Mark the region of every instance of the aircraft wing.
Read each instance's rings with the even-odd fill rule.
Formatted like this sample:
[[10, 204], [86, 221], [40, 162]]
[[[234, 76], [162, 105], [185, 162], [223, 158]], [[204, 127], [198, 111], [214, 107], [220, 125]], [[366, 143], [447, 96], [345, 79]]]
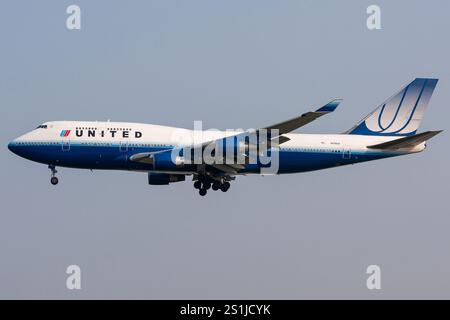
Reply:
[[[194, 154], [195, 150], [202, 149], [196, 154], [202, 154], [203, 150], [208, 146], [216, 146], [218, 142], [224, 143], [225, 139], [235, 138], [237, 139], [254, 134], [259, 134], [263, 129], [267, 132], [271, 132], [271, 130], [278, 130], [278, 134], [274, 135], [270, 135], [270, 139], [265, 147], [267, 149], [271, 147], [272, 143], [276, 141], [278, 145], [286, 142], [290, 140], [289, 138], [283, 135], [299, 128], [326, 114], [333, 112], [343, 99], [335, 99], [315, 111], [307, 112], [297, 117], [266, 127], [252, 131], [248, 131], [231, 136], [209, 141], [189, 147], [179, 148], [182, 149], [189, 149]], [[243, 164], [227, 164], [225, 155], [221, 164], [211, 164], [211, 166], [227, 174], [236, 174], [245, 167]], [[153, 163], [153, 157], [157, 154], [163, 152], [176, 152], [179, 150], [166, 150], [162, 151], [136, 154], [130, 157], [130, 160], [149, 164]], [[247, 148], [249, 149], [258, 150], [263, 146], [249, 144]]]
[[334, 99], [322, 107], [314, 111], [307, 112], [297, 117], [269, 126], [263, 129], [269, 130], [274, 129], [278, 129], [280, 135], [293, 131], [309, 123], [326, 114], [333, 112], [338, 106], [342, 101], [342, 99]]
[[[307, 112], [299, 116], [282, 122], [259, 129], [255, 131], [257, 133], [265, 129], [268, 133], [271, 130], [278, 130], [278, 135], [271, 135], [271, 141], [275, 141], [277, 139], [278, 145], [282, 144], [290, 140], [289, 138], [283, 135], [283, 134], [291, 132], [297, 129], [306, 125], [320, 117], [334, 111], [342, 101], [342, 99], [335, 99], [318, 109], [314, 111]], [[252, 134], [253, 132], [248, 131], [243, 133], [238, 134], [235, 136]], [[210, 141], [203, 144], [204, 145], [208, 145], [215, 142], [214, 141]], [[266, 148], [270, 148], [270, 141], [268, 147]]]

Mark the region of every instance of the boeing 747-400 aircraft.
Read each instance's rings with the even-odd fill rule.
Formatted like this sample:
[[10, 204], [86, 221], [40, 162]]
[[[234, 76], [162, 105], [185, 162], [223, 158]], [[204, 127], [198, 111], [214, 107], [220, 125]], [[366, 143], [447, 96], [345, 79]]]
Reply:
[[8, 148], [21, 157], [48, 165], [52, 173], [50, 182], [54, 185], [58, 184], [56, 167], [117, 170], [129, 170], [147, 172], [149, 185], [165, 185], [186, 180], [186, 176], [192, 176], [195, 187], [203, 197], [210, 188], [226, 192], [235, 176], [251, 174], [284, 174], [310, 171], [420, 152], [426, 148], [426, 141], [442, 131], [428, 131], [416, 134], [438, 80], [417, 78], [382, 104], [348, 131], [340, 134], [298, 134], [293, 131], [336, 109], [341, 100], [334, 100], [320, 108], [289, 120], [257, 130], [233, 131], [190, 130], [158, 125], [116, 122], [55, 121], [45, 123], [9, 143]]

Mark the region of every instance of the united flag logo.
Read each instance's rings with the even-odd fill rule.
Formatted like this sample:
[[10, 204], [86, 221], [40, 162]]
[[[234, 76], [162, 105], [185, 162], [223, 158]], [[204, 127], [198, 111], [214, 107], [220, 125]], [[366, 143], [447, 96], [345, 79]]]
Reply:
[[60, 134], [60, 137], [68, 137], [71, 131], [72, 130], [62, 130]]

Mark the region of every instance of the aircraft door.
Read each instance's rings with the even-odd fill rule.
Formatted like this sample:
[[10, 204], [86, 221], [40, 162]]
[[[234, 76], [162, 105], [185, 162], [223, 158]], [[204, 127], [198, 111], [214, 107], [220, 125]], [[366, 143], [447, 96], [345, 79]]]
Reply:
[[128, 150], [128, 142], [124, 141], [121, 141], [119, 147], [120, 152], [127, 152]]
[[351, 159], [351, 148], [348, 146], [344, 146], [342, 150], [342, 158], [345, 159]]
[[62, 149], [63, 152], [67, 152], [70, 151], [70, 140], [65, 139], [61, 141], [61, 145]]

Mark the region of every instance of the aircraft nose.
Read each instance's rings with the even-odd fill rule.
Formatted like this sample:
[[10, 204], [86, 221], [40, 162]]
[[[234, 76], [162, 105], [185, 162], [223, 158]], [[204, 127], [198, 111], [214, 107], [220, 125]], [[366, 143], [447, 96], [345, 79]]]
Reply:
[[19, 155], [18, 153], [19, 151], [19, 147], [16, 140], [14, 140], [9, 143], [8, 144], [8, 148], [10, 152], [11, 150], [11, 152], [16, 154]]
[[10, 142], [9, 141], [8, 148], [11, 152], [16, 153], [17, 148], [15, 140], [14, 140]]

